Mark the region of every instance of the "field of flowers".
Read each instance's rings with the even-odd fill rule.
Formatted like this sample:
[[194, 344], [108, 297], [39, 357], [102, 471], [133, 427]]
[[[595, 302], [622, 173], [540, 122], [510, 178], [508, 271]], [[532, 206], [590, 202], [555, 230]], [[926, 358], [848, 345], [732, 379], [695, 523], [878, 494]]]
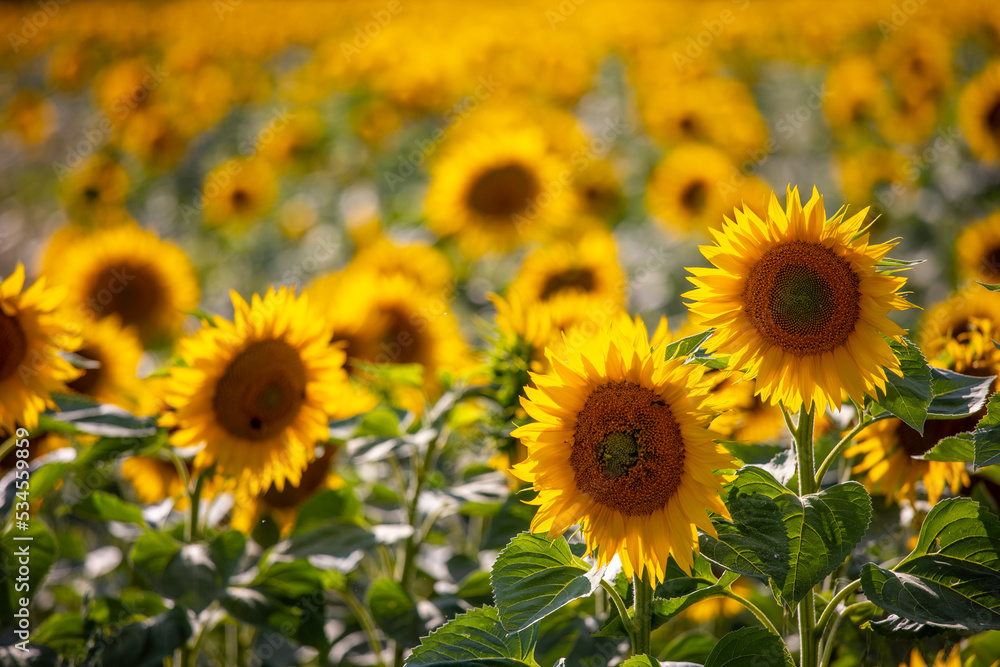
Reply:
[[36, 0], [0, 4], [0, 666], [59, 666], [695, 667], [998, 667], [1000, 659], [1000, 415], [1000, 164], [1000, 4], [992, 0], [664, 0], [514, 0], [495, 4], [438, 0], [94, 0]]

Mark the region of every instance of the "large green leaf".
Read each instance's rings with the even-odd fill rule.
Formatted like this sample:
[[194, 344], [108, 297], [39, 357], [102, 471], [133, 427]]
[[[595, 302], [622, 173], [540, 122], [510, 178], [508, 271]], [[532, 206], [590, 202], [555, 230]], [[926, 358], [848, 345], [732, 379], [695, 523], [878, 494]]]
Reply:
[[1000, 519], [970, 499], [958, 498], [944, 501], [935, 506], [924, 521], [915, 549], [891, 571], [869, 563], [863, 568], [861, 578], [863, 590], [867, 598], [886, 611], [910, 622], [906, 630], [919, 631], [922, 624], [938, 630], [957, 629], [976, 631], [1000, 628]]
[[372, 613], [373, 618], [386, 635], [408, 648], [418, 644], [425, 628], [417, 610], [416, 601], [396, 580], [384, 578], [374, 582], [368, 591], [368, 606]]
[[136, 572], [146, 579], [154, 590], [167, 597], [199, 612], [222, 595], [225, 582], [214, 561], [209, 547], [206, 543], [183, 544], [163, 533], [147, 532], [137, 542], [132, 553], [132, 559]]
[[950, 462], [972, 462], [975, 456], [974, 437], [972, 433], [960, 433], [953, 436], [947, 437], [939, 441], [934, 447], [919, 458], [927, 461]]
[[82, 664], [85, 667], [97, 667], [103, 665], [128, 665], [132, 667], [152, 667], [162, 665], [164, 659], [185, 643], [193, 633], [185, 611], [178, 606], [152, 619], [127, 625], [116, 635], [100, 638], [92, 644], [86, 659]]
[[305, 559], [289, 561], [278, 561], [269, 564], [261, 570], [251, 583], [251, 587], [280, 598], [289, 600], [316, 593], [323, 590], [323, 581], [322, 572]]
[[82, 395], [53, 394], [52, 398], [58, 408], [58, 412], [47, 412], [46, 416], [52, 421], [70, 426], [78, 432], [114, 438], [140, 438], [155, 435], [157, 431], [157, 417], [137, 417], [116, 406], [97, 403]]
[[227, 587], [220, 599], [223, 608], [236, 619], [259, 628], [273, 629], [287, 636], [292, 636], [298, 628], [302, 615], [302, 610], [289, 606], [260, 590], [244, 587]]
[[899, 360], [902, 376], [888, 371], [884, 392], [876, 389], [875, 401], [878, 406], [894, 415], [922, 434], [924, 423], [927, 417], [928, 407], [933, 397], [931, 371], [919, 348], [911, 342], [904, 338], [902, 343], [887, 338], [893, 352]]
[[573, 555], [566, 540], [561, 537], [551, 540], [541, 535], [522, 533], [514, 538], [499, 555], [492, 568], [491, 577], [497, 608], [504, 627], [510, 632], [520, 631], [573, 600], [590, 595], [599, 587], [603, 569], [590, 569]]
[[965, 417], [976, 413], [985, 405], [995, 376], [980, 377], [964, 375], [945, 369], [930, 367], [933, 399], [927, 408], [929, 418], [944, 419], [951, 419]]
[[788, 602], [795, 603], [846, 559], [865, 534], [872, 515], [870, 497], [860, 484], [851, 482], [830, 487], [818, 493], [799, 498], [761, 468], [748, 466], [738, 471], [736, 479], [730, 483], [726, 502], [734, 522], [717, 519], [713, 521], [719, 534], [719, 540], [703, 534], [700, 540], [703, 555], [726, 569], [756, 577], [769, 577]]
[[371, 548], [378, 542], [372, 532], [353, 522], [337, 519], [319, 525], [309, 530], [297, 534], [275, 545], [275, 552], [296, 558], [302, 558], [314, 555], [323, 555], [342, 558], [361, 550]]
[[141, 509], [137, 506], [107, 492], [99, 490], [94, 490], [73, 506], [73, 513], [80, 517], [100, 521], [115, 521], [133, 523], [145, 527], [146, 523], [143, 518]]
[[407, 667], [427, 667], [448, 665], [454, 667], [459, 663], [464, 666], [505, 667], [536, 666], [532, 654], [537, 637], [538, 625], [534, 624], [524, 630], [508, 634], [504, 629], [496, 609], [492, 607], [483, 607], [458, 616], [422, 640], [406, 662]]
[[982, 418], [974, 431], [975, 455], [974, 464], [977, 469], [1000, 463], [1000, 391], [991, 397], [987, 405], [987, 415]]
[[729, 633], [723, 636], [705, 662], [705, 667], [742, 667], [746, 665], [757, 667], [794, 667], [792, 660], [781, 638], [760, 627], [746, 627]]

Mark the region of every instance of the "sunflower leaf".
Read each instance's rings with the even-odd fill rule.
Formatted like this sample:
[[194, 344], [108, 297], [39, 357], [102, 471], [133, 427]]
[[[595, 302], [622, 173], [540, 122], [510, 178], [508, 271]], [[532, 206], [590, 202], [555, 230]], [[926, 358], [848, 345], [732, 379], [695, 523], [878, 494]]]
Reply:
[[778, 667], [795, 667], [791, 657], [781, 638], [760, 627], [746, 627], [726, 634], [721, 638], [706, 660], [705, 667], [735, 667], [748, 664]]
[[715, 331], [713, 328], [694, 335], [679, 339], [663, 347], [665, 358], [668, 360], [691, 355], [698, 351], [701, 346]]
[[1000, 393], [995, 393], [990, 399], [987, 405], [987, 414], [981, 419], [973, 433], [975, 449], [974, 465], [977, 469], [1000, 463]]
[[253, 588], [234, 586], [226, 589], [220, 601], [223, 608], [238, 621], [260, 628], [278, 630], [288, 635], [293, 634], [298, 627], [303, 613], [301, 609], [289, 606], [264, 592]]
[[[938, 631], [1000, 629], [1000, 519], [969, 498], [958, 498], [942, 501], [933, 508], [922, 525], [916, 548], [891, 571], [868, 563], [862, 570], [862, 588], [867, 598], [881, 608], [915, 624], [922, 624]], [[924, 630], [914, 625], [908, 625], [904, 630], [911, 632]]]
[[408, 648], [418, 644], [426, 628], [418, 613], [416, 602], [400, 583], [390, 578], [383, 578], [374, 582], [368, 591], [368, 606], [376, 623], [387, 635]]
[[1000, 292], [1000, 284], [990, 284], [984, 283], [977, 281], [979, 285], [980, 285], [992, 291], [996, 292]]
[[876, 389], [875, 403], [881, 408], [899, 418], [922, 435], [924, 423], [927, 417], [928, 407], [933, 398], [931, 371], [925, 359], [917, 346], [905, 338], [902, 343], [887, 338], [893, 352], [900, 362], [901, 376], [891, 371], [886, 372], [887, 377], [884, 391]]
[[605, 568], [585, 568], [573, 553], [563, 537], [550, 540], [542, 535], [523, 533], [516, 536], [499, 555], [492, 568], [491, 577], [499, 617], [508, 632], [520, 632], [573, 600], [591, 595], [599, 586]]
[[950, 462], [972, 462], [975, 456], [973, 434], [967, 432], [944, 438], [939, 441], [934, 447], [919, 458], [927, 461]]
[[187, 641], [193, 633], [186, 611], [180, 607], [175, 607], [155, 617], [123, 626], [118, 633], [107, 637], [105, 641], [98, 641], [93, 644], [85, 660], [80, 663], [81, 667], [96, 667], [100, 665], [126, 664], [141, 667], [162, 664], [163, 659], [171, 655]]
[[977, 377], [960, 374], [950, 370], [930, 367], [933, 399], [927, 408], [928, 418], [941, 419], [956, 419], [972, 415], [981, 410], [986, 403], [991, 387], [996, 376]]
[[45, 413], [54, 421], [69, 425], [78, 432], [114, 438], [138, 438], [155, 435], [157, 431], [157, 417], [138, 417], [116, 406], [97, 403], [84, 396], [64, 394], [52, 394], [58, 412]]
[[497, 610], [492, 607], [483, 607], [458, 616], [422, 640], [405, 663], [409, 667], [435, 667], [460, 663], [485, 667], [517, 667], [536, 664], [532, 656], [538, 633], [538, 625], [534, 624], [528, 628], [508, 635], [500, 621]]

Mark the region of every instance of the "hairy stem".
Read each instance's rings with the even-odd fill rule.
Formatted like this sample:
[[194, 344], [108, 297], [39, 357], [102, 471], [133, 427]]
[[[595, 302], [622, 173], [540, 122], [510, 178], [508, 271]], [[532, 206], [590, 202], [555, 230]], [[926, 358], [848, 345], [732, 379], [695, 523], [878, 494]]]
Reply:
[[[813, 429], [814, 425], [814, 407], [811, 403], [809, 406], [804, 405], [800, 408], [798, 423], [794, 432], [795, 436], [798, 467], [798, 477], [799, 495], [804, 496], [815, 492], [817, 486], [814, 471]], [[815, 638], [815, 611], [812, 590], [798, 604], [798, 620], [800, 647], [800, 667], [817, 667], [817, 648]]]
[[635, 635], [633, 645], [633, 655], [644, 655], [650, 653], [650, 641], [652, 618], [652, 610], [653, 588], [649, 578], [648, 568], [645, 575], [641, 577], [637, 574], [633, 577]]

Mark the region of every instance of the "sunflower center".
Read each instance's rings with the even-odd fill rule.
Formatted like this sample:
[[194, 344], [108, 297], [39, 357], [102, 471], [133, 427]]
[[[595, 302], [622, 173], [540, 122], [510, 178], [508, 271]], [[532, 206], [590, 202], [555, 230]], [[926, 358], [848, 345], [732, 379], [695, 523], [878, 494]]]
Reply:
[[273, 438], [294, 422], [305, 399], [306, 372], [297, 351], [283, 340], [267, 340], [251, 344], [231, 361], [218, 382], [213, 400], [213, 409], [219, 424], [232, 436], [252, 441], [258, 441]]
[[606, 383], [592, 391], [578, 417], [570, 460], [578, 489], [603, 505], [628, 516], [648, 515], [664, 507], [679, 489], [684, 469], [684, 443], [680, 428], [669, 406], [653, 391], [628, 381]]
[[99, 199], [101, 193], [99, 189], [95, 186], [89, 186], [83, 189], [83, 196], [86, 201], [92, 203]]
[[595, 278], [593, 272], [587, 268], [572, 268], [565, 271], [549, 276], [543, 285], [540, 296], [541, 301], [548, 300], [557, 294], [567, 291], [576, 290], [588, 293], [593, 292], [595, 287]]
[[473, 183], [468, 193], [467, 202], [471, 209], [484, 216], [499, 218], [508, 218], [525, 210], [530, 202], [539, 192], [538, 184], [534, 176], [521, 165], [515, 163], [489, 169], [482, 173]]
[[983, 255], [981, 268], [982, 272], [991, 282], [995, 282], [1000, 279], [1000, 247], [995, 247], [990, 249]]
[[799, 241], [789, 241], [769, 249], [750, 270], [743, 292], [745, 310], [752, 324], [765, 341], [797, 356], [813, 355], [831, 351], [844, 344], [854, 330], [860, 315], [859, 279], [847, 261], [822, 244]]
[[420, 328], [416, 325], [420, 318], [415, 318], [412, 314], [397, 308], [391, 308], [387, 313], [388, 318], [386, 327], [379, 342], [379, 348], [375, 353], [375, 363], [396, 363], [401, 364], [424, 363], [426, 339]]
[[89, 395], [93, 393], [100, 384], [104, 374], [104, 362], [101, 357], [99, 350], [93, 347], [87, 346], [75, 352], [77, 355], [91, 361], [96, 361], [99, 365], [95, 368], [87, 368], [80, 377], [66, 384], [69, 388], [79, 393]]
[[898, 443], [910, 457], [919, 457], [931, 450], [940, 440], [967, 431], [974, 429], [983, 415], [978, 414], [954, 420], [930, 420], [926, 421], [923, 435], [901, 421], [896, 425], [896, 434]]
[[133, 325], [146, 332], [155, 325], [157, 316], [166, 301], [166, 290], [159, 275], [148, 265], [125, 262], [108, 267], [98, 273], [88, 292], [88, 302], [97, 317], [102, 317], [115, 312], [121, 317], [124, 325]]
[[323, 449], [323, 454], [308, 465], [303, 472], [298, 486], [293, 486], [287, 482], [281, 491], [272, 486], [264, 494], [263, 499], [271, 508], [284, 509], [295, 507], [310, 496], [321, 487], [329, 472], [331, 460], [337, 448], [327, 444]]
[[249, 208], [252, 201], [251, 197], [246, 190], [239, 188], [233, 191], [231, 195], [231, 202], [233, 209], [237, 212], [244, 212]]
[[704, 209], [707, 203], [708, 197], [708, 191], [705, 183], [701, 181], [695, 181], [686, 186], [682, 192], [680, 198], [682, 206], [691, 213], [696, 214], [700, 214]]
[[992, 135], [1000, 137], [1000, 99], [998, 99], [986, 114], [986, 124]]
[[22, 328], [16, 319], [0, 312], [0, 382], [13, 375], [26, 356], [27, 350], [27, 341]]

